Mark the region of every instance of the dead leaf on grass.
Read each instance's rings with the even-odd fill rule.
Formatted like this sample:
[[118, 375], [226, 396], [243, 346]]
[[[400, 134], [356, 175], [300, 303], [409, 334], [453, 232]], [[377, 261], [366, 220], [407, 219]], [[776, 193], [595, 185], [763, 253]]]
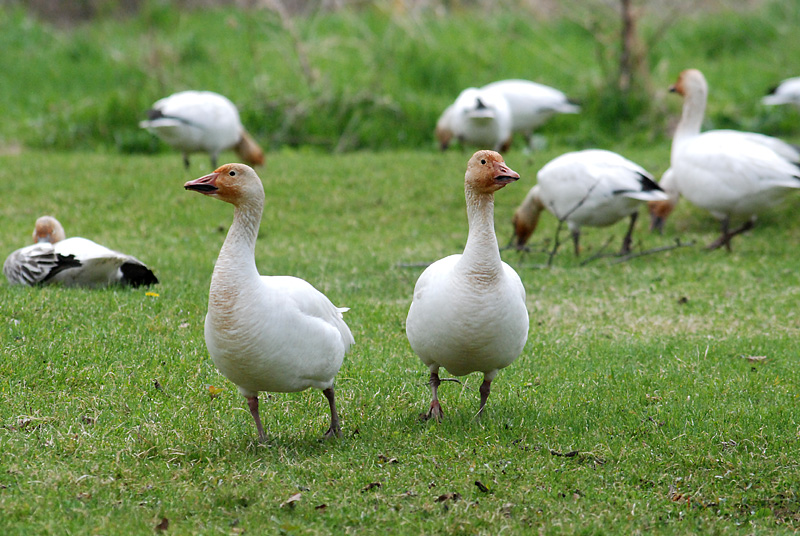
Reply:
[[158, 531], [166, 531], [169, 526], [169, 521], [166, 517], [162, 517], [161, 521], [155, 526], [155, 530]]
[[476, 480], [475, 483], [476, 486], [479, 490], [480, 491], [484, 493], [488, 493], [490, 489], [481, 482], [482, 481]]
[[461, 499], [461, 495], [456, 492], [450, 492], [444, 494], [437, 497], [436, 502], [444, 502], [450, 500], [455, 502]]
[[315, 505], [315, 510], [322, 511], [326, 509], [327, 508], [327, 504], [323, 503], [316, 506]]
[[280, 507], [282, 508], [286, 506], [292, 508], [294, 507], [296, 502], [300, 500], [302, 493], [299, 492], [294, 494], [281, 504]]
[[383, 454], [379, 454], [378, 457], [379, 462], [383, 463], [394, 464], [395, 464], [399, 463], [398, 459], [393, 457], [389, 457]]
[[742, 355], [741, 358], [745, 359], [750, 362], [762, 362], [766, 360], [767, 360], [767, 356], [748, 356]]

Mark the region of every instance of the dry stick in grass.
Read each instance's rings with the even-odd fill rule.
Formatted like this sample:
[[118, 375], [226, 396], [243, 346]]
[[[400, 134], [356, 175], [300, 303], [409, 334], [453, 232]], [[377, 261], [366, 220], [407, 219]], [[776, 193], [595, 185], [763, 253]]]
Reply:
[[580, 263], [581, 267], [600, 258], [613, 256], [618, 258], [613, 261], [612, 264], [622, 263], [638, 257], [672, 250], [684, 247], [690, 247], [694, 245], [694, 241], [687, 243], [682, 243], [680, 238], [675, 238], [675, 245], [662, 246], [638, 252], [628, 254], [623, 256], [619, 256], [616, 254], [601, 254], [599, 253], [588, 259]]
[[318, 80], [318, 75], [311, 66], [304, 44], [301, 40], [298, 31], [284, 5], [282, 0], [262, 0], [262, 5], [275, 12], [279, 15], [282, 26], [289, 35], [299, 61], [300, 66], [309, 88], [314, 88]]
[[[598, 179], [587, 191], [583, 198], [568, 212], [563, 217], [559, 218], [559, 223], [556, 230], [554, 241], [554, 246], [548, 257], [547, 267], [551, 267], [553, 259], [560, 245], [559, 236], [563, 224], [569, 217], [573, 213], [583, 205], [589, 197], [600, 181]], [[551, 202], [551, 207], [553, 214], [555, 214], [555, 210]]]

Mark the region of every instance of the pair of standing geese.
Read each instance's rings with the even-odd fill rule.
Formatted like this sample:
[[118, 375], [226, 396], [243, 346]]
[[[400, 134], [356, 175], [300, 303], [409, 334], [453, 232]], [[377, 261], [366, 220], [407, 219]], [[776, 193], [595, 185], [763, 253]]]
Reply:
[[[682, 117], [674, 137], [670, 169], [658, 186], [644, 169], [614, 153], [597, 150], [568, 153], [552, 161], [538, 173], [538, 182], [514, 216], [517, 245], [522, 246], [532, 230], [530, 223], [545, 208], [570, 224], [576, 246], [580, 225], [603, 226], [630, 215], [631, 221], [622, 249], [629, 249], [639, 202], [649, 201], [654, 219], [665, 218], [681, 194], [722, 221], [722, 235], [710, 247], [730, 246], [730, 238], [751, 227], [757, 214], [779, 202], [791, 189], [800, 188], [800, 150], [772, 137], [735, 131], [699, 132], [708, 93], [705, 79], [697, 69], [684, 71], [673, 88], [685, 98]], [[254, 170], [245, 164], [226, 164], [213, 173], [185, 183], [184, 188], [234, 204], [234, 218], [213, 271], [204, 334], [209, 353], [218, 370], [235, 384], [247, 401], [261, 441], [267, 440], [258, 407], [258, 392], [292, 392], [320, 388], [330, 404], [330, 425], [324, 437], [341, 435], [332, 383], [354, 339], [343, 318], [344, 311], [306, 281], [290, 276], [260, 276], [255, 264], [255, 245], [265, 199], [263, 184]], [[440, 420], [443, 414], [438, 396], [441, 366], [456, 376], [483, 372], [478, 414], [483, 413], [495, 375], [519, 357], [527, 340], [529, 325], [524, 286], [515, 270], [501, 260], [494, 225], [494, 193], [519, 178], [496, 151], [480, 150], [469, 159], [465, 176], [465, 192], [469, 232], [464, 252], [441, 259], [427, 267], [417, 281], [406, 323], [407, 340], [430, 372], [431, 403], [423, 418]], [[11, 260], [27, 249], [48, 247], [42, 243], [12, 253], [3, 270], [12, 281]], [[745, 223], [731, 231], [730, 222], [739, 219]], [[69, 265], [60, 272], [62, 280], [71, 269]]]

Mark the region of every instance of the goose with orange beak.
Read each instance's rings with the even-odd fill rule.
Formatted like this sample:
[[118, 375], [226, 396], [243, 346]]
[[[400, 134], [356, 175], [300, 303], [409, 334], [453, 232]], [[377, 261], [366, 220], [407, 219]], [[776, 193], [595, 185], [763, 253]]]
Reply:
[[330, 425], [323, 437], [328, 438], [341, 435], [341, 430], [335, 400], [333, 382], [345, 355], [354, 341], [351, 331], [343, 319], [344, 308], [338, 308], [323, 294], [306, 281], [292, 276], [261, 276], [257, 270], [254, 254], [265, 198], [262, 182], [254, 170], [245, 164], [226, 164], [213, 173], [185, 183], [184, 188], [230, 203], [234, 206], [233, 222], [224, 241], [212, 274], [204, 333], [207, 349], [217, 369], [237, 386], [238, 390], [246, 399], [261, 442], [266, 441], [266, 433], [260, 418], [258, 392], [296, 392], [311, 388], [321, 389], [330, 406]]

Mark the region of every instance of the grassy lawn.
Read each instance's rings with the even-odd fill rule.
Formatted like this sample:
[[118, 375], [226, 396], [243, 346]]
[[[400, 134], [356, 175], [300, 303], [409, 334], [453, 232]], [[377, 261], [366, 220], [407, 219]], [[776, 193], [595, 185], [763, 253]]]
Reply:
[[[150, 534], [166, 518], [169, 533], [238, 534], [433, 534], [695, 533], [792, 532], [800, 528], [798, 330], [797, 216], [791, 205], [765, 216], [754, 231], [735, 240], [733, 254], [700, 248], [717, 236], [716, 221], [682, 203], [661, 237], [649, 234], [642, 222], [635, 235], [639, 250], [669, 244], [676, 238], [696, 245], [619, 263], [605, 258], [580, 266], [608, 240], [617, 249], [626, 226], [585, 230], [583, 259], [575, 259], [568, 243], [543, 270], [557, 225], [545, 216], [529, 253], [503, 252], [526, 284], [532, 329], [522, 357], [498, 375], [484, 418], [476, 423], [480, 374], [443, 386], [440, 392], [446, 420], [439, 424], [417, 420], [428, 404], [427, 371], [408, 347], [403, 326], [419, 264], [462, 250], [466, 235], [462, 181], [468, 153], [410, 151], [334, 155], [289, 150], [270, 154], [262, 174], [268, 198], [256, 253], [261, 273], [296, 275], [307, 279], [344, 307], [357, 344], [336, 379], [344, 437], [328, 444], [316, 441], [327, 425], [327, 404], [319, 391], [261, 396], [269, 443], [260, 446], [243, 398], [211, 365], [201, 329], [212, 267], [232, 215], [231, 207], [182, 190], [183, 182], [207, 172], [203, 158], [184, 172], [178, 155], [138, 156], [28, 152], [0, 158], [0, 178], [6, 202], [0, 209], [0, 252], [25, 245], [37, 214], [58, 215], [70, 234], [85, 236], [132, 254], [154, 267], [162, 283], [150, 289], [94, 291], [0, 286], [0, 510], [5, 534]], [[544, 162], [570, 148], [556, 147], [532, 157], [512, 150], [505, 161], [523, 177], [497, 194], [496, 221], [501, 243], [510, 234], [510, 218]], [[627, 155], [654, 170], [669, 152], [667, 144]], [[224, 389], [213, 397], [207, 386]]]

